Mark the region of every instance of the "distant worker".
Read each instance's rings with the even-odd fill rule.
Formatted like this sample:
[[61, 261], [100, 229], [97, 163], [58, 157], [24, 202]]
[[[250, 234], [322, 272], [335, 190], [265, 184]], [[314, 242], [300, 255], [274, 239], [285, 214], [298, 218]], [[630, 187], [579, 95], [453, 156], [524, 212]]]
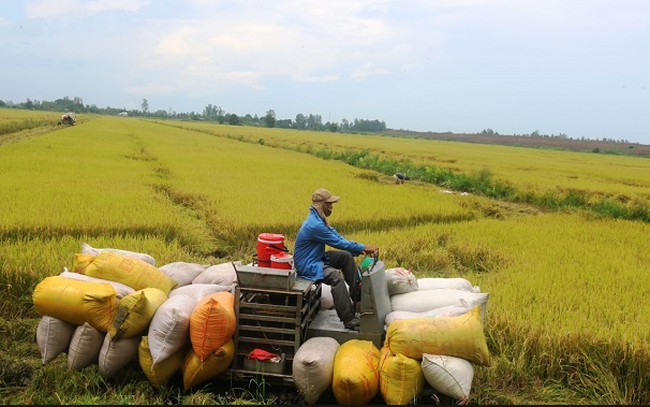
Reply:
[[[330, 286], [334, 304], [337, 314], [346, 329], [358, 330], [360, 326], [360, 319], [356, 315], [350, 293], [346, 287], [346, 282], [351, 291], [357, 281], [357, 270], [354, 258], [362, 253], [369, 254], [377, 252], [377, 247], [363, 244], [348, 240], [339, 234], [328, 222], [328, 217], [332, 214], [333, 204], [339, 201], [340, 197], [333, 195], [326, 189], [320, 187], [312, 195], [312, 201], [308, 216], [302, 224], [297, 234], [294, 247], [294, 261], [297, 274], [302, 277], [311, 280], [324, 283]], [[339, 250], [325, 250], [326, 245]]]
[[61, 120], [59, 123], [66, 125], [70, 125], [71, 126], [75, 124], [75, 118], [73, 113], [67, 113], [61, 116]]
[[410, 177], [408, 175], [398, 172], [393, 175], [396, 184], [405, 184], [403, 183], [407, 180], [410, 180]]

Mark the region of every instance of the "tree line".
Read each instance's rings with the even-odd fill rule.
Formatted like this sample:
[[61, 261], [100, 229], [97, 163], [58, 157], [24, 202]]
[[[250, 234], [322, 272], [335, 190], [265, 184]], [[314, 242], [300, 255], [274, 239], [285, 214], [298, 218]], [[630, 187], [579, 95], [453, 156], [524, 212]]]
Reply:
[[298, 113], [294, 119], [277, 119], [274, 109], [269, 109], [264, 116], [260, 117], [256, 114], [239, 115], [225, 111], [221, 106], [209, 104], [200, 112], [179, 112], [161, 109], [151, 112], [147, 98], [142, 100], [141, 109], [130, 109], [107, 107], [99, 107], [94, 104], [85, 105], [80, 97], [70, 98], [66, 96], [52, 101], [27, 100], [21, 103], [7, 102], [0, 100], [0, 107], [34, 110], [85, 113], [111, 115], [121, 115], [159, 118], [166, 119], [210, 121], [225, 124], [275, 128], [352, 133], [378, 133], [387, 130], [385, 122], [377, 120], [357, 119], [351, 120], [343, 119], [340, 123], [328, 121], [324, 123], [321, 115]]

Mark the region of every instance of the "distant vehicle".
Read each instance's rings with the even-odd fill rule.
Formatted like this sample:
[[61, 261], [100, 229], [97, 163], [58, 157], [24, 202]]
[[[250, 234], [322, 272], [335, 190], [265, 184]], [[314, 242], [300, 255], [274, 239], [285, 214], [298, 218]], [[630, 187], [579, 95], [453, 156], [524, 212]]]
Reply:
[[76, 121], [76, 117], [74, 112], [67, 112], [61, 116], [61, 118], [58, 124], [63, 125], [70, 126], [74, 125]]

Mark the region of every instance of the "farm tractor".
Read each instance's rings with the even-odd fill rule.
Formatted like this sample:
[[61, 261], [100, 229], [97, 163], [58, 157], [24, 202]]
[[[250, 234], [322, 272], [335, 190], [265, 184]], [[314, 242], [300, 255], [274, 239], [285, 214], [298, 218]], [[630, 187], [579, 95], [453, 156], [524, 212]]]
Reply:
[[[231, 381], [263, 376], [266, 381], [293, 386], [292, 365], [294, 357], [300, 346], [309, 338], [320, 336], [332, 337], [342, 344], [351, 339], [369, 340], [380, 349], [385, 338], [385, 318], [391, 308], [384, 263], [375, 255], [366, 257], [358, 269], [362, 281], [360, 300], [354, 304], [360, 316], [360, 326], [358, 330], [346, 329], [333, 308], [328, 309], [321, 306], [322, 284], [297, 276], [292, 262], [275, 261], [276, 257], [293, 257], [284, 253], [269, 256], [274, 262], [269, 266], [268, 259], [256, 258], [249, 265], [233, 265], [237, 274], [235, 310], [237, 329], [234, 335], [236, 354], [230, 368], [221, 375]], [[281, 356], [279, 363], [249, 359], [249, 353], [260, 350]]]

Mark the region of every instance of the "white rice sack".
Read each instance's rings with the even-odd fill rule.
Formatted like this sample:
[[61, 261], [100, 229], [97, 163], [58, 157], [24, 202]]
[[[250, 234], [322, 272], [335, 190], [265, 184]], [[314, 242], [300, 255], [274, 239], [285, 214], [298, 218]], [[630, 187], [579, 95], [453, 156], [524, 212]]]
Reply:
[[[321, 282], [322, 289], [321, 290], [320, 307], [324, 309], [334, 309], [334, 303], [333, 296], [331, 290], [331, 286]], [[349, 294], [349, 287], [347, 283], [344, 284]]]
[[307, 404], [314, 405], [320, 397], [332, 385], [334, 357], [339, 346], [338, 341], [332, 337], [311, 337], [300, 346], [294, 356], [292, 364], [292, 374], [296, 388], [303, 397]]
[[441, 355], [436, 355], [424, 353], [422, 359], [421, 365], [425, 379], [432, 388], [443, 394], [454, 398], [458, 400], [458, 404], [468, 404], [474, 373], [474, 368], [471, 362], [460, 357]]
[[214, 284], [193, 283], [188, 285], [172, 289], [169, 294], [169, 298], [180, 295], [186, 295], [194, 298], [197, 302], [207, 295], [222, 291], [229, 291], [234, 294], [236, 286], [235, 284], [225, 286]]
[[465, 300], [461, 299], [461, 305], [450, 305], [432, 309], [422, 312], [400, 311], [392, 311], [387, 314], [385, 318], [385, 326], [386, 330], [390, 324], [396, 320], [411, 318], [427, 317], [454, 316], [460, 316], [467, 312], [471, 309]]
[[173, 279], [178, 282], [177, 287], [189, 285], [196, 277], [209, 266], [196, 263], [184, 262], [172, 262], [159, 267], [159, 270], [163, 272]]
[[98, 362], [99, 355], [106, 333], [100, 331], [93, 327], [89, 323], [85, 323], [77, 327], [70, 342], [67, 363], [70, 370], [80, 370]]
[[119, 282], [95, 277], [87, 276], [86, 275], [74, 272], [70, 272], [65, 266], [63, 271], [60, 276], [79, 280], [84, 281], [99, 282], [108, 283], [115, 289], [116, 293], [116, 299], [118, 300], [126, 296], [134, 293], [135, 289], [124, 284]]
[[96, 256], [103, 252], [112, 252], [120, 254], [125, 256], [139, 259], [144, 261], [150, 264], [155, 266], [155, 259], [151, 255], [144, 253], [125, 250], [113, 248], [95, 248], [84, 242], [82, 245], [82, 253], [86, 254], [90, 254]]
[[198, 302], [194, 297], [186, 295], [176, 295], [170, 297], [159, 307], [151, 320], [148, 330], [148, 345], [153, 365], [157, 365], [171, 356], [176, 352], [183, 348], [189, 337], [189, 333], [190, 317], [193, 309]]
[[391, 296], [395, 294], [405, 293], [418, 290], [418, 283], [417, 279], [410, 270], [400, 267], [395, 268], [390, 268], [385, 270], [386, 276], [386, 280], [388, 287], [388, 291]]
[[401, 294], [397, 294], [390, 297], [391, 311], [398, 311], [424, 312], [429, 310], [451, 305], [461, 306], [466, 305], [471, 309], [479, 304], [481, 307], [481, 319], [484, 320], [485, 312], [489, 295], [488, 293], [474, 293], [469, 291], [458, 289], [441, 288], [434, 290], [420, 290]]
[[76, 325], [59, 318], [47, 315], [43, 315], [41, 318], [37, 327], [36, 336], [37, 343], [42, 357], [42, 364], [46, 365], [54, 359], [60, 354], [67, 351], [72, 337], [76, 328]]
[[228, 286], [237, 283], [237, 274], [234, 266], [241, 266], [243, 261], [236, 261], [234, 262], [227, 262], [209, 266], [197, 276], [193, 279], [192, 284], [215, 284], [224, 286]]
[[137, 361], [138, 357], [138, 349], [142, 336], [140, 335], [115, 340], [111, 340], [109, 335], [106, 334], [99, 353], [98, 362], [100, 374], [104, 379], [109, 379], [115, 376], [132, 361]]
[[470, 281], [464, 278], [457, 277], [451, 278], [421, 278], [417, 279], [418, 287], [419, 290], [428, 290], [445, 288], [450, 289], [455, 289], [464, 290], [476, 293], [480, 293], [480, 286], [473, 286]]
[[333, 297], [331, 291], [331, 286], [323, 283], [322, 282], [321, 287], [320, 307], [323, 309], [332, 309], [334, 308], [334, 304]]

